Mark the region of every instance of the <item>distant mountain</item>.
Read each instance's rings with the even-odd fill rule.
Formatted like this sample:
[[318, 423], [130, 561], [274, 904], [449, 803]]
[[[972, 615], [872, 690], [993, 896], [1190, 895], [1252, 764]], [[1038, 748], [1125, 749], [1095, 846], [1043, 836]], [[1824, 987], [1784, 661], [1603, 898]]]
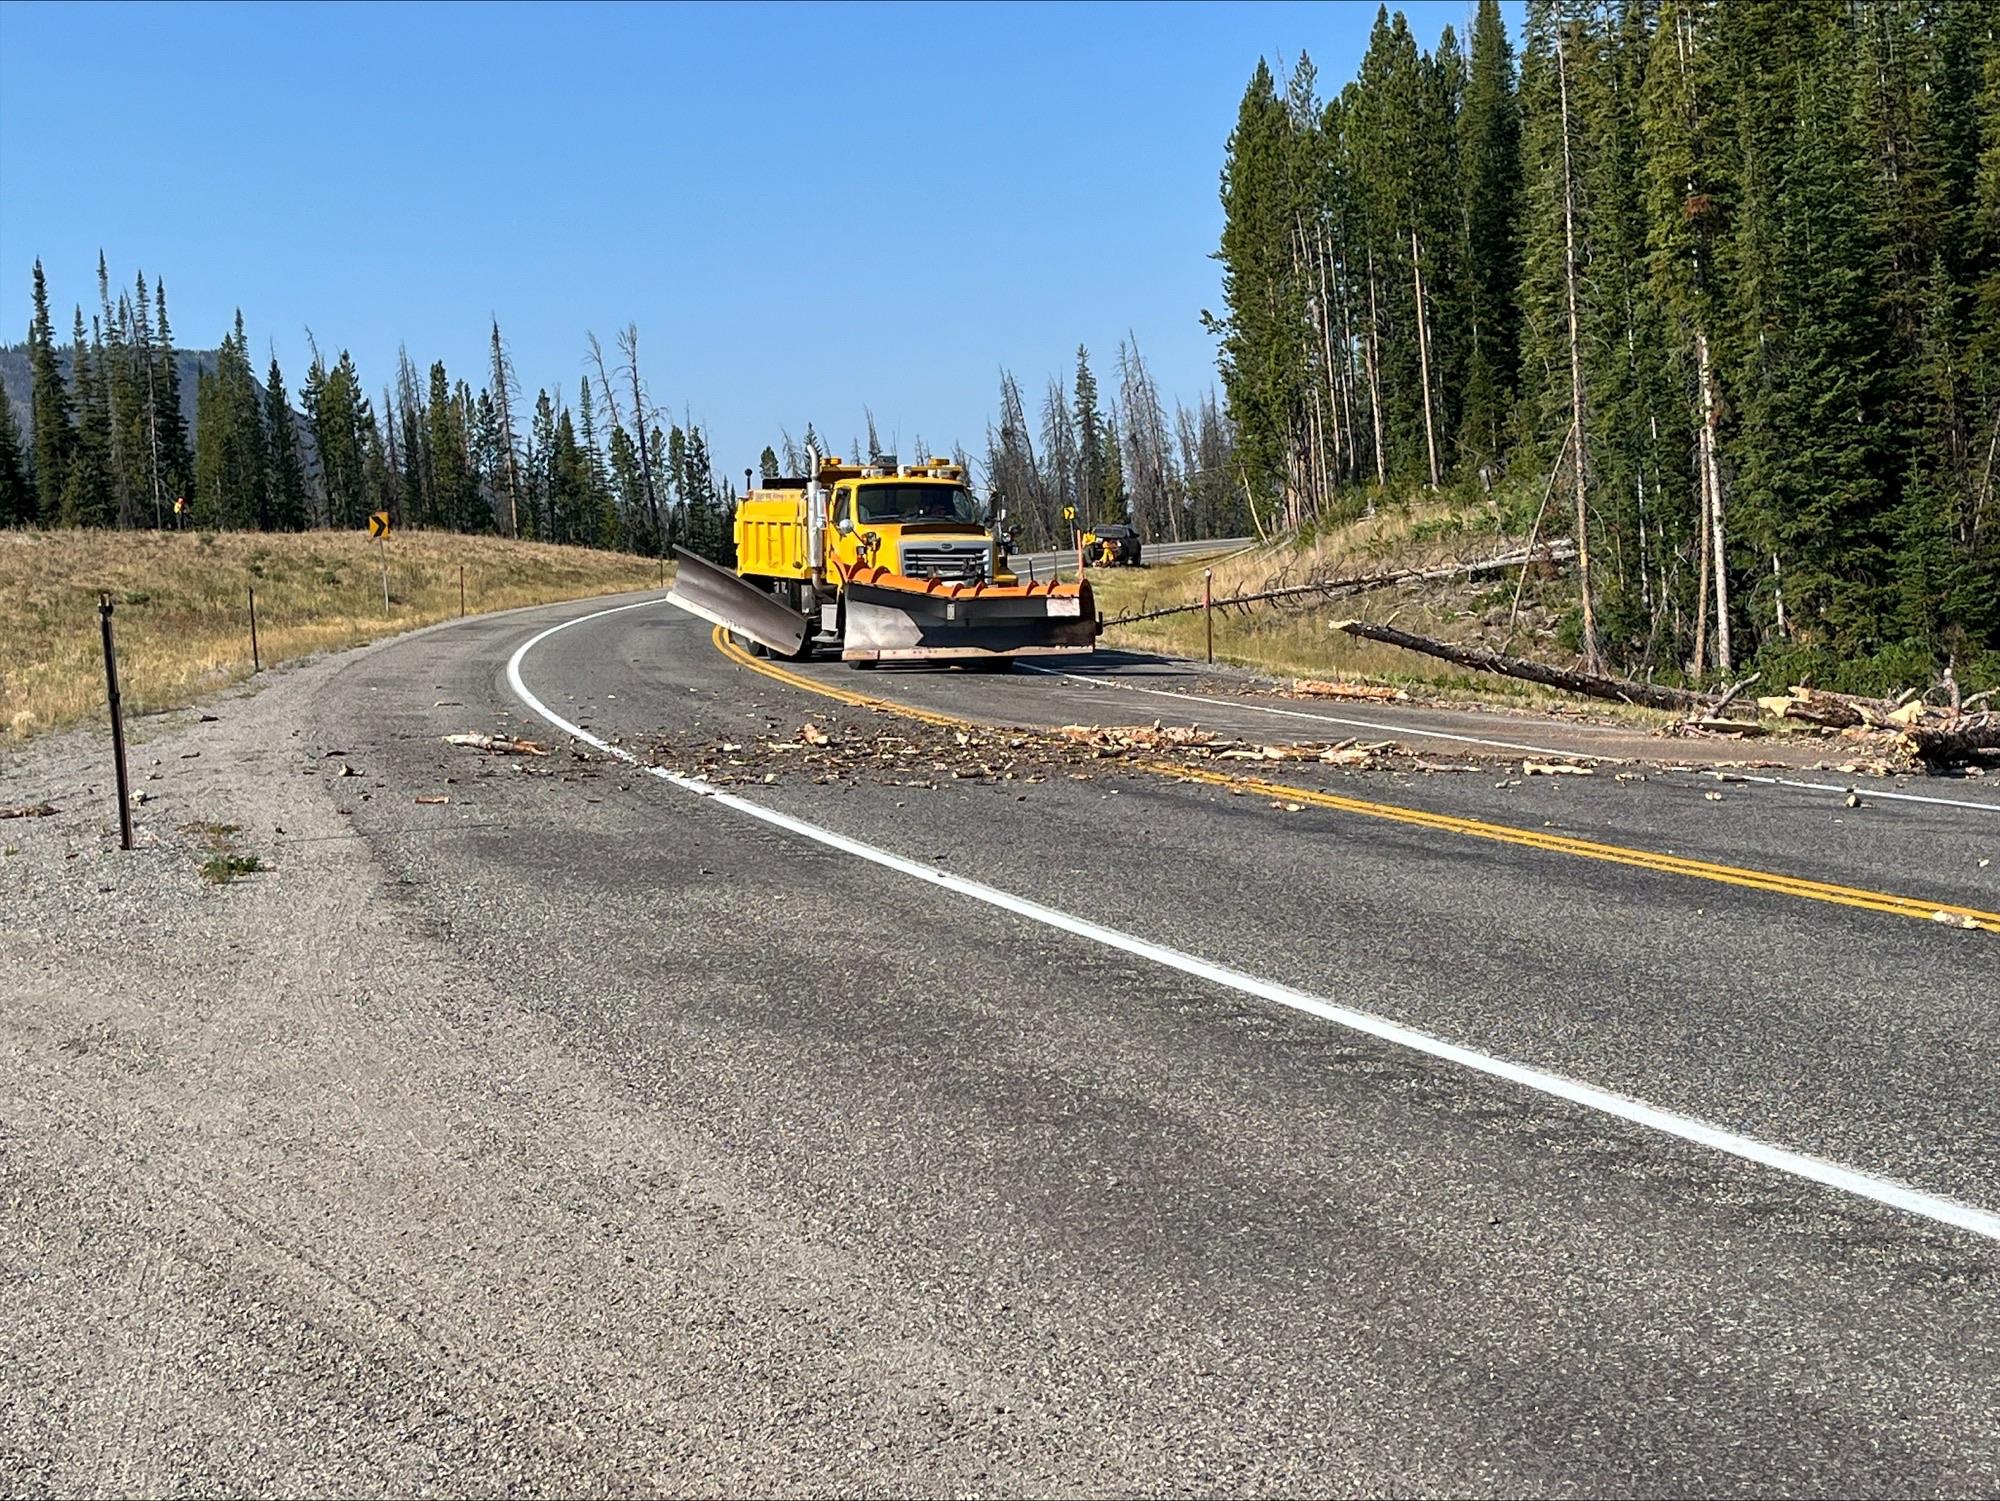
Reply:
[[[4, 381], [6, 396], [25, 444], [30, 441], [31, 427], [30, 381], [31, 369], [28, 345], [23, 343], [0, 346], [0, 381]], [[183, 415], [191, 441], [194, 432], [197, 371], [205, 370], [212, 373], [217, 368], [218, 350], [175, 349]], [[55, 349], [59, 365], [66, 381], [69, 376], [71, 353], [67, 343]]]
[[[32, 372], [27, 344], [0, 345], [0, 382], [4, 382], [6, 398], [25, 446], [32, 444], [30, 384]], [[195, 436], [197, 373], [203, 370], [212, 374], [217, 369], [219, 350], [195, 350], [176, 348], [175, 355], [183, 417], [191, 447]], [[302, 414], [292, 407], [293, 423], [302, 444], [302, 456], [309, 465], [316, 461], [311, 434]], [[68, 344], [57, 347], [58, 366], [67, 382], [72, 358]], [[252, 380], [261, 401], [265, 391], [261, 382]]]

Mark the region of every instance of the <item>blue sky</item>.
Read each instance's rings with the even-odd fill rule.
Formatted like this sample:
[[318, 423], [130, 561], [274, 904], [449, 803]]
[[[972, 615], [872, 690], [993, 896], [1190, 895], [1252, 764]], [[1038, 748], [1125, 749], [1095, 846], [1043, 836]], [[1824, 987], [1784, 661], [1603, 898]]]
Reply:
[[[981, 449], [1001, 366], [1012, 367], [1033, 399], [1086, 342], [1104, 379], [1120, 337], [1135, 334], [1164, 393], [1191, 397], [1214, 379], [1214, 349], [1198, 314], [1216, 302], [1217, 174], [1238, 99], [1258, 56], [1310, 51], [1328, 88], [1352, 76], [1374, 16], [1373, 4], [805, 6], [44, 5], [0, 2], [0, 338], [19, 340], [30, 316], [30, 263], [41, 256], [65, 333], [72, 304], [94, 305], [97, 249], [126, 286], [137, 268], [165, 276], [177, 341], [212, 347], [242, 306], [259, 369], [274, 347], [295, 390], [309, 325], [325, 350], [351, 349], [371, 390], [392, 375], [398, 344], [482, 385], [489, 313], [498, 313], [526, 389], [563, 383], [573, 403], [586, 340], [636, 320], [653, 398], [710, 428], [718, 468], [737, 472], [785, 425], [797, 436], [808, 418], [845, 445], [871, 405], [884, 439]], [[1404, 5], [1427, 48], [1447, 22], [1465, 30], [1470, 0]]]

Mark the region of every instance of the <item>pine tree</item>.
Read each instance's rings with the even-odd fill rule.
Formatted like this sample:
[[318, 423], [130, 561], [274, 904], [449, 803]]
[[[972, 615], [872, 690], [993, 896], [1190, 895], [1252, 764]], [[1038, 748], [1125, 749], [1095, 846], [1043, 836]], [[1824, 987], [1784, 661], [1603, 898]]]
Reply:
[[530, 534], [539, 540], [550, 541], [563, 540], [558, 528], [558, 499], [555, 493], [553, 456], [556, 432], [556, 413], [546, 388], [539, 391], [530, 423], [528, 478], [534, 504], [531, 508], [534, 519]]
[[159, 375], [150, 301], [143, 272], [138, 274], [133, 296], [125, 305], [132, 333], [129, 345], [133, 368], [132, 382], [135, 407], [130, 427], [131, 447], [141, 458], [143, 472], [139, 485], [141, 511], [149, 511], [154, 529], [165, 527], [169, 501], [161, 465], [157, 404]]
[[1098, 385], [1090, 366], [1088, 350], [1080, 343], [1076, 351], [1076, 367], [1073, 388], [1074, 418], [1072, 430], [1077, 454], [1077, 469], [1073, 492], [1088, 505], [1097, 505], [1104, 492], [1103, 455], [1103, 419], [1099, 407]]
[[74, 443], [69, 395], [57, 363], [44, 272], [38, 258], [33, 271], [33, 317], [30, 332], [32, 453], [39, 519], [50, 525], [60, 520]]
[[1123, 521], [1128, 517], [1130, 505], [1123, 468], [1123, 462], [1117, 435], [1117, 413], [1114, 406], [1101, 432], [1099, 465], [1100, 487], [1097, 514], [1101, 520]]
[[[1224, 225], [1217, 257], [1222, 264], [1223, 314], [1203, 313], [1204, 324], [1221, 338], [1219, 360], [1230, 417], [1238, 433], [1238, 456], [1249, 483], [1261, 493], [1284, 490], [1298, 509], [1298, 482], [1291, 460], [1291, 437], [1301, 389], [1299, 359], [1305, 336], [1302, 302], [1294, 273], [1294, 193], [1288, 117], [1268, 64], [1260, 59], [1240, 101], [1236, 126], [1227, 143], [1221, 190]], [[1079, 445], [1087, 441], [1080, 413]], [[1100, 476], [1099, 494], [1108, 490]]]
[[137, 407], [133, 369], [130, 356], [129, 318], [122, 323], [111, 300], [107, 258], [100, 248], [98, 268], [99, 312], [92, 319], [93, 362], [97, 375], [97, 397], [101, 411], [97, 419], [103, 439], [111, 505], [118, 525], [136, 526], [138, 499], [144, 488], [143, 475], [133, 468], [141, 456], [129, 441], [131, 421]]
[[70, 449], [58, 515], [64, 526], [109, 526], [116, 518], [109, 464], [108, 427], [104, 405], [86, 336], [80, 305], [75, 311], [71, 361], [71, 396], [78, 418]]
[[162, 490], [169, 503], [178, 497], [192, 501], [193, 476], [192, 451], [182, 403], [181, 384], [169, 320], [163, 280], [156, 276], [153, 286], [154, 304], [153, 333], [157, 373], [154, 389], [154, 429], [158, 448]]
[[36, 517], [38, 504], [21, 439], [4, 383], [0, 383], [0, 527], [30, 524]]
[[520, 511], [523, 499], [520, 471], [517, 456], [517, 438], [513, 416], [513, 401], [518, 392], [518, 383], [495, 316], [492, 321], [490, 391], [494, 403], [497, 422], [496, 435], [501, 443], [508, 505], [508, 535], [520, 536]]
[[430, 367], [427, 412], [427, 430], [431, 477], [430, 523], [455, 531], [473, 530], [475, 523], [475, 505], [465, 453], [465, 443], [460, 414], [454, 402], [445, 366], [439, 360]]
[[759, 470], [760, 482], [767, 487], [773, 485], [780, 476], [779, 462], [775, 452], [768, 444], [762, 451], [759, 458]]
[[294, 419], [279, 362], [274, 353], [266, 376], [264, 425], [268, 451], [269, 469], [266, 487], [269, 498], [269, 527], [289, 531], [304, 530], [308, 524], [308, 508], [303, 465], [299, 455]]
[[264, 528], [271, 522], [264, 415], [249, 365], [243, 320], [239, 311], [232, 331], [222, 339], [213, 373], [203, 373], [198, 382], [193, 511], [201, 525], [234, 529]]
[[599, 443], [589, 381], [586, 376], [579, 383], [578, 426], [583, 460], [585, 485], [584, 500], [583, 539], [590, 545], [608, 549], [618, 546], [620, 535], [619, 519], [603, 451]]
[[1513, 56], [1497, 0], [1480, 0], [1472, 32], [1469, 78], [1459, 116], [1457, 153], [1464, 220], [1464, 262], [1466, 270], [1464, 408], [1458, 436], [1461, 449], [1478, 461], [1497, 459], [1505, 444], [1519, 358], [1517, 285], [1520, 277], [1521, 170], [1519, 104], [1515, 92]]
[[[1874, 256], [1866, 222], [1870, 175], [1854, 110], [1841, 7], [1828, 0], [1806, 7], [1762, 0], [1725, 10], [1735, 45], [1763, 49], [1754, 72], [1746, 59], [1737, 84], [1742, 183], [1731, 249], [1740, 301], [1730, 357], [1743, 372], [1742, 420], [1734, 439], [1743, 527], [1769, 582], [1752, 596], [1752, 620], [1759, 632], [1863, 650], [1879, 647], [1889, 560], [1885, 526], [1889, 453], [1882, 352], [1887, 334], [1873, 285]], [[1786, 629], [1776, 625], [1780, 600], [1787, 612]]]

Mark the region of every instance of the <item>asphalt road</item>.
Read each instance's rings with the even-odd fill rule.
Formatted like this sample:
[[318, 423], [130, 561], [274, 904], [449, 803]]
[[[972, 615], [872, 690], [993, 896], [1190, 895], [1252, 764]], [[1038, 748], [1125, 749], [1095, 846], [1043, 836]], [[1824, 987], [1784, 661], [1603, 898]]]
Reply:
[[[1068, 676], [804, 667], [780, 681], [668, 606], [565, 606], [455, 624], [347, 658], [253, 703], [293, 729], [270, 764], [319, 774], [342, 751], [367, 777], [300, 776], [345, 834], [324, 845], [276, 841], [275, 901], [289, 869], [334, 850], [388, 893], [401, 937], [361, 944], [396, 975], [343, 999], [385, 1036], [425, 1037], [426, 1083], [407, 1087], [347, 1217], [323, 1212], [307, 1266], [389, 1319], [437, 1320], [483, 1357], [479, 1381], [445, 1375], [392, 1404], [359, 1377], [315, 1384], [311, 1418], [258, 1406], [255, 1361], [238, 1379], [279, 1454], [311, 1423], [320, 1467], [220, 1463], [194, 1472], [244, 1487], [975, 1493], [1992, 1494], [2000, 1487], [2000, 934], [1931, 917], [2000, 912], [2000, 796], [1978, 784], [1867, 784], [1860, 808], [1834, 793], [1604, 761], [1593, 776], [1521, 777], [1519, 743], [1623, 757], [1632, 747], [1582, 727], [1259, 699], [1165, 663], [1109, 657]], [[1405, 738], [1419, 753], [1378, 770], [1257, 762], [1251, 788], [1114, 759], [1048, 758], [980, 726], [1159, 721], [1267, 739]], [[298, 1128], [280, 1151], [214, 1131], [251, 1177], [304, 1192], [324, 1133]], [[550, 758], [484, 758], [439, 742], [464, 728], [535, 735]], [[357, 1046], [330, 1094], [360, 1097], [379, 1048]], [[453, 1173], [415, 1152], [432, 1093]], [[32, 1192], [21, 1233], [53, 1245]], [[1387, 729], [1291, 720], [1302, 708]], [[363, 1372], [396, 1350], [359, 1339]], [[175, 1161], [171, 1134], [135, 1155]]]

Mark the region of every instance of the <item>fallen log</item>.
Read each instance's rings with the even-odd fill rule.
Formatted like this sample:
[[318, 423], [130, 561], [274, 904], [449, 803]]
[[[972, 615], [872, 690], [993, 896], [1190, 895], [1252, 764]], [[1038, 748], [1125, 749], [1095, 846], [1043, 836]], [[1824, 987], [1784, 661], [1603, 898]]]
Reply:
[[1900, 738], [1904, 746], [1931, 769], [1961, 764], [1985, 753], [2000, 752], [2000, 715], [1985, 713], [1960, 720], [1955, 726], [1943, 727], [1916, 725], [1903, 731]]
[[1759, 706], [1776, 717], [1833, 729], [1850, 728], [1864, 723], [1867, 717], [1857, 704], [1843, 697], [1809, 690], [1802, 692], [1795, 690], [1793, 694], [1758, 699]]
[[1476, 670], [1490, 672], [1590, 697], [1667, 710], [1706, 710], [1710, 700], [1704, 695], [1681, 689], [1641, 683], [1558, 668], [1485, 649], [1447, 643], [1363, 620], [1336, 621], [1334, 628], [1354, 636], [1410, 650]]
[[[1573, 543], [1550, 544], [1534, 552], [1517, 552], [1485, 560], [1319, 580], [1303, 584], [1279, 586], [1257, 592], [1241, 592], [1211, 601], [1214, 609], [1225, 611], [1233, 606], [1247, 616], [1250, 605], [1316, 598], [1333, 599], [1397, 585], [1471, 577], [1538, 561], [1565, 561], [1574, 555]], [[1107, 619], [1106, 626], [1131, 624], [1199, 611], [1208, 607], [1198, 599], [1192, 603], [1154, 608]]]

